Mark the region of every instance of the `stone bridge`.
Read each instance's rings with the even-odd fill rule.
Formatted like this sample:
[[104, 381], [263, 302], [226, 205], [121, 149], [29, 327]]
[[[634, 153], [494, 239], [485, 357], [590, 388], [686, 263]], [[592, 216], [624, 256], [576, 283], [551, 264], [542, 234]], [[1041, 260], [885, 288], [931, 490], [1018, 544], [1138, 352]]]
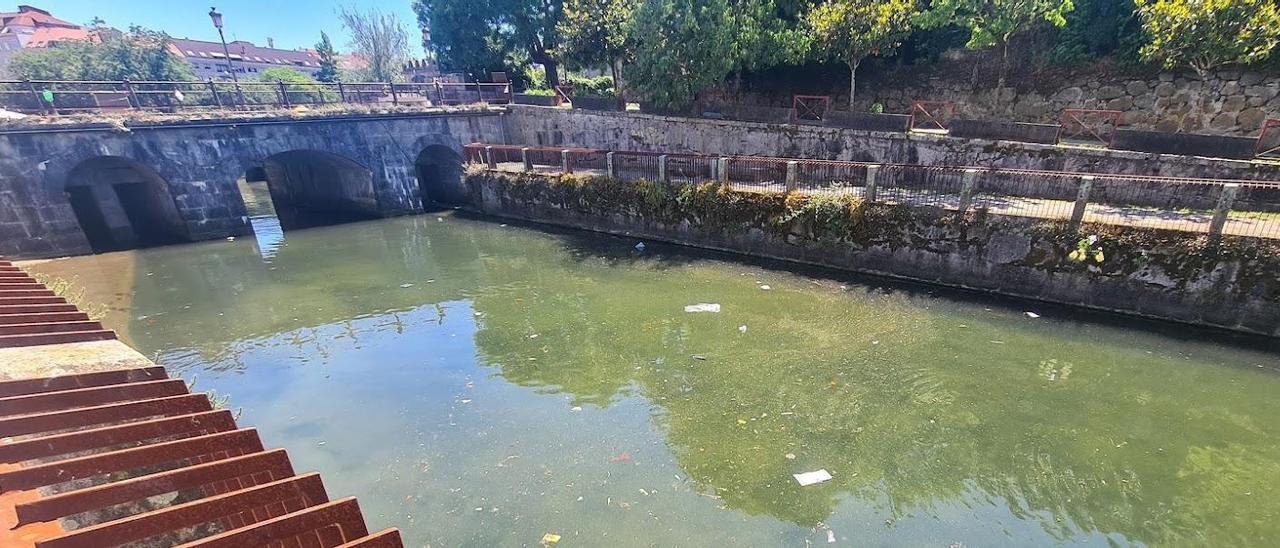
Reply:
[[0, 255], [16, 258], [60, 256], [243, 235], [251, 232], [246, 206], [237, 181], [266, 181], [283, 223], [307, 213], [346, 218], [373, 218], [423, 212], [425, 203], [453, 203], [464, 196], [460, 175], [462, 146], [470, 142], [505, 142], [503, 114], [492, 110], [391, 115], [366, 115], [297, 119], [253, 119], [206, 121], [121, 128], [101, 124], [0, 131]]

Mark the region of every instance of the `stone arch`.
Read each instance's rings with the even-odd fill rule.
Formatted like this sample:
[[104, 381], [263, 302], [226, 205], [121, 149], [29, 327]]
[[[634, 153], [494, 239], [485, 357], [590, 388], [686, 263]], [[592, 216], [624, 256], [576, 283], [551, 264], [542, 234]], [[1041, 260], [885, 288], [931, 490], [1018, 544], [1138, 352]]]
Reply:
[[463, 174], [462, 157], [458, 152], [447, 146], [435, 144], [423, 148], [415, 160], [415, 171], [424, 207], [431, 203], [449, 206], [461, 205], [467, 201], [467, 193], [462, 178]]
[[383, 217], [372, 170], [344, 156], [330, 152], [311, 149], [294, 149], [273, 154], [265, 158], [259, 166], [250, 166], [248, 173], [260, 173], [267, 183], [275, 210], [285, 230]]
[[190, 234], [171, 193], [168, 182], [149, 166], [129, 158], [118, 156], [97, 156], [80, 161], [68, 172], [63, 185], [63, 190], [74, 214], [91, 248], [95, 253], [192, 241]]

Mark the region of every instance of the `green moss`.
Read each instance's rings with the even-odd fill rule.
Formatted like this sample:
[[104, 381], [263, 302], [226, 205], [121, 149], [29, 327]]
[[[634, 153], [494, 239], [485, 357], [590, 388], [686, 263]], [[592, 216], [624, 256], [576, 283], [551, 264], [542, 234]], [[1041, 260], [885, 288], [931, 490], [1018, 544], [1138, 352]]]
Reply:
[[[1017, 264], [1042, 270], [1085, 273], [1102, 277], [1131, 277], [1146, 269], [1157, 271], [1181, 289], [1208, 278], [1218, 269], [1232, 269], [1230, 286], [1239, 294], [1249, 294], [1280, 303], [1280, 241], [1226, 236], [1215, 244], [1204, 234], [1088, 223], [1076, 231], [1066, 222], [988, 215], [984, 208], [962, 214], [939, 208], [867, 203], [853, 195], [764, 192], [735, 190], [711, 181], [693, 184], [661, 183], [646, 180], [626, 181], [596, 176], [490, 172], [479, 168], [468, 171], [469, 182], [496, 182], [506, 189], [502, 198], [523, 204], [544, 203], [585, 214], [607, 215], [621, 214], [667, 225], [690, 224], [723, 234], [741, 234], [756, 228], [786, 239], [796, 238], [820, 243], [896, 249], [965, 249], [981, 252], [993, 234], [1030, 233], [1032, 247]], [[1083, 237], [1095, 236], [1106, 257], [1101, 263], [1073, 261], [1068, 258]]]

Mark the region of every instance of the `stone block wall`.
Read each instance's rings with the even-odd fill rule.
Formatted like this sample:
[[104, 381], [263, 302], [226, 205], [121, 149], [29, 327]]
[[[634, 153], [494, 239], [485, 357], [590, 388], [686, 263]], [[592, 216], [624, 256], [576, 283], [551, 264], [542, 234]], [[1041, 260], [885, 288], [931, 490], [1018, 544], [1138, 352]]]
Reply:
[[[1032, 81], [1011, 79], [1008, 86], [999, 93], [994, 90], [994, 82], [983, 79], [976, 86], [970, 78], [930, 77], [927, 70], [903, 70], [899, 72], [873, 76], [860, 81], [854, 110], [868, 111], [874, 102], [883, 105], [885, 112], [908, 113], [913, 100], [956, 101], [956, 117], [962, 118], [1037, 123], [1057, 123], [1064, 108], [1122, 110], [1126, 124], [1136, 129], [1256, 137], [1266, 118], [1280, 118], [1280, 74], [1224, 69], [1214, 72], [1203, 80], [1191, 72], [1165, 72], [1137, 75], [1081, 73]], [[701, 99], [709, 104], [747, 103], [774, 106], [790, 106], [790, 95], [753, 93], [733, 94], [711, 91], [703, 94]], [[834, 103], [842, 109], [848, 108], [848, 93], [845, 89], [805, 90], [804, 93], [831, 93]]]

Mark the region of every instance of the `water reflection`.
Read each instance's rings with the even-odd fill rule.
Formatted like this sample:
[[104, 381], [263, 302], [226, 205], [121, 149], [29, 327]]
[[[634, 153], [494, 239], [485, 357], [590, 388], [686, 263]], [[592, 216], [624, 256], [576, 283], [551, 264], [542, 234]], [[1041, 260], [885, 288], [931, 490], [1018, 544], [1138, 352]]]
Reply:
[[[659, 250], [634, 255], [631, 242], [552, 234], [445, 216], [429, 216], [297, 231], [268, 263], [251, 242], [223, 242], [149, 250], [131, 255], [132, 290], [115, 322], [128, 322], [131, 342], [231, 398], [271, 444], [285, 444], [302, 468], [319, 469], [335, 494], [359, 494], [375, 526], [401, 525], [411, 545], [530, 545], [549, 530], [585, 545], [795, 545], [828, 540], [885, 545], [1108, 543], [1270, 545], [1280, 536], [1280, 410], [1276, 356], [1054, 317], [1031, 320], [1020, 310], [962, 302], [898, 289], [827, 281]], [[96, 257], [50, 263], [46, 268], [119, 273], [118, 263]], [[790, 474], [822, 468], [835, 476], [829, 483], [799, 488]], [[720, 302], [721, 313], [687, 314], [685, 304]]]

